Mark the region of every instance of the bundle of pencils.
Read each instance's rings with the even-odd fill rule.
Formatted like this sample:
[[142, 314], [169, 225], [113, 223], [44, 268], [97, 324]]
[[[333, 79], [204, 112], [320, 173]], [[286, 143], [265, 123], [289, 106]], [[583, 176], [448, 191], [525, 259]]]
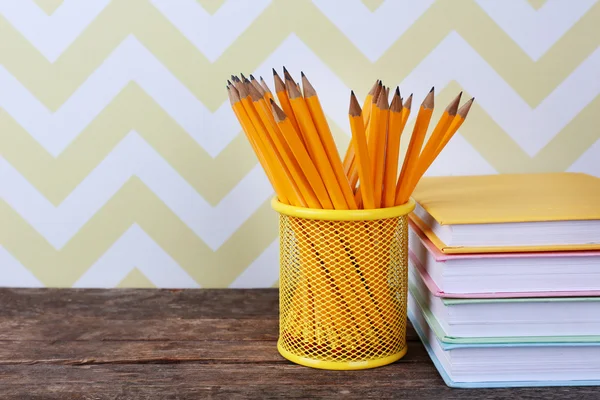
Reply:
[[342, 210], [371, 209], [397, 206], [406, 203], [421, 178], [465, 120], [472, 104], [473, 98], [459, 108], [461, 93], [448, 105], [426, 142], [426, 136], [434, 108], [434, 88], [427, 94], [420, 107], [401, 168], [399, 161], [400, 141], [411, 111], [412, 94], [404, 101], [397, 86], [389, 103], [389, 89], [378, 79], [365, 98], [362, 109], [353, 91], [350, 95], [349, 120], [352, 132], [352, 138], [342, 162], [316, 91], [305, 75], [301, 74], [302, 88], [283, 67], [285, 83], [273, 68], [274, 85], [278, 103], [262, 76], [260, 79], [232, 76], [227, 82], [227, 92], [234, 112], [275, 191], [280, 202], [301, 207]]
[[[448, 105], [426, 142], [426, 136], [434, 108], [434, 88], [427, 94], [419, 110], [403, 164], [399, 163], [400, 141], [411, 110], [412, 94], [404, 101], [397, 86], [390, 99], [390, 89], [377, 79], [360, 107], [354, 93], [350, 93], [349, 116], [352, 138], [344, 157], [339, 154], [316, 91], [302, 72], [302, 88], [284, 67], [282, 79], [273, 68], [275, 97], [262, 77], [231, 76], [227, 83], [227, 91], [233, 110], [276, 193], [278, 200], [285, 204], [313, 209], [350, 210], [387, 208], [407, 203], [417, 183], [465, 120], [474, 99], [459, 107], [461, 93]], [[315, 221], [286, 218], [294, 237], [292, 241], [297, 248], [289, 251], [299, 257], [292, 268], [295, 275], [288, 279], [282, 275], [282, 296], [288, 296], [282, 311], [284, 329], [292, 347], [307, 348], [317, 343], [320, 350], [325, 342], [331, 348], [344, 349], [352, 358], [361, 352], [398, 351], [402, 344], [398, 339], [404, 326], [398, 291], [407, 283], [390, 284], [398, 276], [399, 254], [404, 254], [397, 238], [398, 221], [392, 219], [373, 221]]]

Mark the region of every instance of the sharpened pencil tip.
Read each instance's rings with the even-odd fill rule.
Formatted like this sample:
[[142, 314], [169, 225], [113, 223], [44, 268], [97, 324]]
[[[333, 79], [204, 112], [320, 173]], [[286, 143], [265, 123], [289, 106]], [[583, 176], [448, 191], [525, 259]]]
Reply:
[[251, 80], [255, 80], [254, 76], [251, 74], [249, 75], [250, 79]]
[[273, 76], [278, 76], [278, 75], [275, 69], [273, 67], [272, 70]]
[[464, 119], [467, 115], [468, 114], [472, 104], [474, 100], [474, 97], [468, 101], [460, 108], [458, 110], [457, 115], [458, 115]]
[[451, 116], [455, 116], [457, 112], [460, 101], [462, 94], [462, 90], [451, 102], [446, 108], [445, 112], [446, 112]]
[[400, 96], [400, 91], [399, 86], [397, 86], [395, 92], [396, 95]]
[[431, 87], [429, 94], [430, 93], [434, 92], [434, 88], [432, 85], [432, 89]]
[[283, 66], [283, 70], [285, 74], [286, 73], [288, 72], [285, 66]]

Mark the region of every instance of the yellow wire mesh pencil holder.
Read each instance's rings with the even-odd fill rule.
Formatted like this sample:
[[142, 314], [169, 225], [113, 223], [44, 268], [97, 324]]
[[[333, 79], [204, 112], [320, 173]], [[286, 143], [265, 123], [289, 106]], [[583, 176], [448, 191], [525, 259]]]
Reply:
[[279, 214], [280, 264], [280, 318], [278, 350], [283, 357], [300, 365], [329, 370], [353, 370], [373, 368], [391, 363], [403, 357], [407, 351], [406, 338], [408, 267], [408, 225], [407, 216], [415, 207], [413, 199], [401, 206], [369, 210], [327, 210], [303, 208], [286, 205], [273, 198], [272, 206]]

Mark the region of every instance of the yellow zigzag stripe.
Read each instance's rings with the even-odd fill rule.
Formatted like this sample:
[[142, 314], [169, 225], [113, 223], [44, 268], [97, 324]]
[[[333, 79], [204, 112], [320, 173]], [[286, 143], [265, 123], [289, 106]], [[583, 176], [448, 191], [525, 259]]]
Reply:
[[225, 0], [196, 0], [206, 11], [212, 15], [217, 12], [220, 7], [225, 3]]
[[[127, 36], [133, 34], [181, 81], [211, 110], [216, 110], [227, 98], [222, 84], [230, 74], [253, 70], [292, 32], [299, 36], [346, 84], [361, 93], [366, 92], [376, 76], [390, 82], [399, 82], [450, 32], [455, 30], [534, 108], [600, 44], [600, 36], [596, 34], [596, 27], [600, 22], [600, 2], [596, 5], [537, 62], [533, 62], [507, 34], [473, 2], [463, 2], [460, 7], [455, 7], [452, 2], [437, 2], [397, 40], [377, 62], [372, 63], [310, 2], [273, 2], [213, 65], [155, 8], [145, 0], [115, 0], [99, 15], [54, 64], [49, 63], [29, 42], [4, 19], [0, 16], [0, 29], [3, 33], [3, 42], [11, 44], [0, 49], [0, 62], [49, 108], [55, 111]], [[307, 20], [311, 20], [312, 24], [303, 24]]]
[[[13, 119], [6, 113], [0, 113], [0, 154], [32, 184], [42, 194], [56, 206], [62, 202], [114, 148], [132, 129], [142, 137], [201, 195], [213, 206], [217, 205], [258, 162], [244, 134], [240, 133], [214, 160], [150, 97], [133, 82], [117, 96], [56, 159], [41, 146]], [[341, 150], [347, 147], [350, 138], [329, 119], [336, 142]]]
[[131, 178], [107, 204], [103, 206], [61, 250], [57, 251], [36, 231], [3, 201], [0, 201], [0, 220], [4, 222], [0, 233], [0, 243], [46, 286], [72, 286], [94, 263], [135, 222], [194, 279], [203, 287], [227, 287], [277, 236], [277, 219], [267, 200], [215, 253], [191, 230], [155, 195], [137, 178]]
[[55, 12], [58, 7], [63, 3], [63, 0], [34, 0], [34, 1], [46, 14], [51, 15]]
[[118, 288], [157, 288], [138, 268], [134, 268], [115, 286]]
[[[3, 156], [39, 191], [55, 205], [60, 204], [71, 192], [114, 148], [122, 138], [132, 130], [136, 130], [184, 179], [213, 206], [218, 204], [256, 164], [256, 157], [250, 148], [244, 135], [240, 135], [214, 160], [136, 84], [129, 84], [57, 159], [53, 158], [17, 123], [4, 112], [0, 117], [0, 146]], [[600, 96], [589, 104], [533, 158], [529, 157], [489, 116], [476, 102], [468, 122], [461, 130], [466, 139], [500, 172], [554, 170], [564, 170], [600, 137], [600, 132], [586, 128], [597, 125], [598, 116], [595, 112], [600, 102]], [[437, 121], [445, 106], [462, 88], [455, 82], [451, 82], [447, 87], [436, 95], [436, 106], [433, 118]], [[329, 120], [338, 148], [342, 151], [348, 146], [349, 138], [333, 121]], [[407, 133], [412, 132], [414, 120], [406, 128]], [[463, 99], [469, 98], [470, 94], [464, 92]], [[498, 157], [500, 153], [512, 157]]]
[[113, 149], [131, 130], [135, 130], [192, 186], [211, 204], [215, 205], [256, 165], [257, 161], [244, 135], [239, 135], [213, 160], [163, 109], [136, 84], [132, 83], [125, 88], [79, 135], [58, 158], [54, 158], [42, 147], [13, 119], [6, 113], [0, 113], [0, 146], [2, 155], [46, 197], [57, 206]]

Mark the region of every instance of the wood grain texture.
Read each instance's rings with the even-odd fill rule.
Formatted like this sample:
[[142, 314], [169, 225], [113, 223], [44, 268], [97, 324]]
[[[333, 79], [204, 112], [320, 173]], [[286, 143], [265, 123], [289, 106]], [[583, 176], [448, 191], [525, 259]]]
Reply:
[[324, 371], [298, 366], [282, 358], [276, 350], [278, 323], [278, 293], [276, 289], [256, 290], [128, 290], [0, 289], [0, 383], [2, 399], [188, 399], [205, 398], [226, 399], [259, 398], [316, 399], [323, 398], [484, 399], [598, 399], [600, 394], [599, 388], [525, 388], [515, 389], [459, 390], [446, 387], [410, 326], [407, 333], [409, 351], [403, 359], [392, 365], [367, 371]]

